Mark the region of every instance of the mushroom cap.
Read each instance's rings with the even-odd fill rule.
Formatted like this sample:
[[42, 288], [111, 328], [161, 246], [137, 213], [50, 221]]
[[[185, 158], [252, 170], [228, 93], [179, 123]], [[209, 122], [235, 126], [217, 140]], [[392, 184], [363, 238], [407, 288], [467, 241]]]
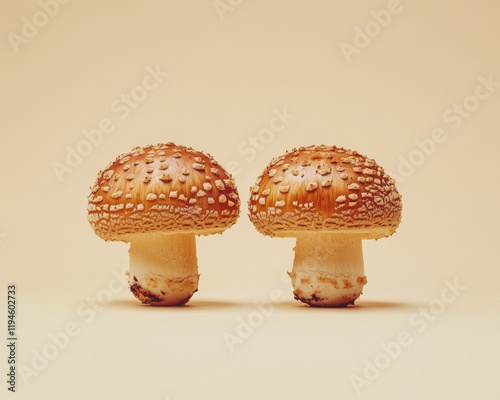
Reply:
[[373, 160], [354, 151], [332, 146], [316, 146], [300, 147], [272, 160], [250, 190], [250, 199], [248, 203], [250, 219], [258, 231], [268, 236], [293, 237], [302, 232], [335, 232], [349, 234], [357, 234], [366, 239], [370, 238], [375, 239], [388, 236], [395, 232], [401, 220], [402, 200], [395, 186], [395, 181]]
[[134, 148], [131, 152], [120, 155], [99, 174], [88, 198], [88, 219], [96, 234], [105, 240], [129, 241], [131, 235], [143, 233], [189, 233], [204, 235], [221, 232], [233, 225], [239, 216], [240, 200], [233, 178], [211, 156], [191, 148], [169, 143]]

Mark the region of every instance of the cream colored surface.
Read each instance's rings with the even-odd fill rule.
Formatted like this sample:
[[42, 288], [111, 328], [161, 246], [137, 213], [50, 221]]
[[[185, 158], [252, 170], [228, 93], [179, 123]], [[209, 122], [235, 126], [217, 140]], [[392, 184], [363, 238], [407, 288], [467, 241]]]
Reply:
[[[0, 327], [6, 320], [6, 282], [18, 284], [18, 363], [30, 367], [34, 352], [41, 352], [57, 333], [67, 330], [74, 336], [25, 386], [18, 371], [18, 399], [247, 399], [358, 398], [350, 379], [353, 374], [362, 377], [366, 362], [385, 361], [383, 346], [396, 341], [401, 352], [358, 396], [367, 399], [499, 398], [498, 369], [500, 332], [497, 252], [499, 216], [498, 164], [500, 85], [500, 54], [498, 50], [500, 3], [485, 0], [474, 2], [401, 1], [399, 8], [391, 4], [391, 21], [348, 61], [340, 48], [343, 42], [353, 46], [355, 34], [365, 27], [376, 30], [374, 13], [389, 9], [387, 1], [346, 2], [336, 1], [232, 1], [221, 21], [211, 1], [72, 1], [65, 5], [16, 53], [8, 40], [9, 31], [20, 35], [24, 17], [30, 20], [42, 9], [36, 1], [4, 2], [1, 7], [0, 139], [2, 182], [0, 217]], [[310, 309], [293, 300], [290, 281], [281, 279], [292, 266], [294, 241], [261, 236], [252, 226], [244, 209], [250, 186], [272, 157], [296, 146], [321, 143], [348, 147], [367, 155], [399, 178], [398, 188], [403, 197], [403, 223], [392, 238], [363, 242], [367, 284], [356, 309]], [[171, 141], [207, 151], [234, 173], [244, 205], [238, 223], [222, 235], [197, 238], [200, 286], [188, 308], [143, 308], [118, 280], [129, 265], [126, 243], [105, 243], [95, 236], [86, 220], [87, 195], [98, 171], [118, 155], [137, 145]], [[76, 149], [90, 129], [108, 132], [59, 182], [51, 163], [65, 163], [67, 148]], [[0, 330], [0, 370], [6, 373], [5, 329]], [[121, 96], [133, 93], [138, 101], [127, 106]], [[243, 321], [256, 327], [238, 332]], [[0, 398], [9, 395], [3, 382]]]

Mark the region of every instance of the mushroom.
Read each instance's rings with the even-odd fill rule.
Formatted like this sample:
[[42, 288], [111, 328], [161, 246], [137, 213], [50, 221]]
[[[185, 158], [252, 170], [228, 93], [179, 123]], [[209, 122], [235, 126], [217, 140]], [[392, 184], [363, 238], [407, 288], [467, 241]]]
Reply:
[[291, 277], [295, 298], [312, 306], [340, 307], [352, 304], [359, 297], [366, 282], [362, 250], [362, 239], [377, 239], [393, 235], [401, 220], [402, 202], [394, 182], [375, 161], [354, 151], [332, 146], [316, 146], [300, 147], [272, 160], [250, 191], [249, 218], [260, 233], [273, 237], [296, 237], [296, 246]]
[[127, 275], [132, 293], [144, 304], [161, 305], [181, 305], [186, 303], [197, 290], [199, 278], [196, 251], [195, 235], [207, 235], [222, 232], [234, 224], [239, 216], [240, 199], [233, 179], [211, 156], [184, 146], [167, 143], [134, 148], [130, 153], [120, 155], [99, 174], [88, 198], [88, 220], [97, 235], [107, 241], [120, 241], [130, 243], [130, 267]]

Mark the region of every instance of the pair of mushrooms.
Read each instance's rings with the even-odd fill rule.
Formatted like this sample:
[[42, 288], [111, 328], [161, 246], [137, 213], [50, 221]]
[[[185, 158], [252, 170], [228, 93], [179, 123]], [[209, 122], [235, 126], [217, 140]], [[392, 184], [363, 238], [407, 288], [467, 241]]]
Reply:
[[[312, 306], [347, 306], [360, 297], [365, 281], [361, 239], [376, 239], [392, 235], [400, 223], [402, 203], [393, 181], [375, 161], [353, 151], [333, 146], [310, 146], [296, 149], [272, 160], [250, 191], [249, 216], [258, 231], [265, 235], [296, 238], [295, 256], [291, 276], [295, 298]], [[239, 216], [240, 200], [234, 180], [210, 155], [172, 143], [135, 147], [131, 152], [121, 155], [99, 174], [88, 198], [88, 220], [97, 235], [107, 241], [121, 241], [130, 243], [130, 264], [128, 279], [132, 293], [144, 304], [159, 305], [181, 305], [187, 303], [197, 290], [199, 278], [195, 236], [220, 233], [234, 224]]]

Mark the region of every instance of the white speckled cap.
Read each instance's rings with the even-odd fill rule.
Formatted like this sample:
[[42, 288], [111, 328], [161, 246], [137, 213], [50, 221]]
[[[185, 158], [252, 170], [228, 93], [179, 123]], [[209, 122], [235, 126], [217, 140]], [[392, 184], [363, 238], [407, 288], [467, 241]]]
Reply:
[[105, 169], [100, 172], [88, 198], [88, 220], [98, 236], [106, 240], [128, 241], [130, 235], [149, 232], [192, 233], [203, 235], [221, 232], [233, 225], [239, 217], [240, 199], [233, 179], [211, 156], [187, 147], [166, 143], [134, 148], [131, 152], [121, 155]]
[[249, 205], [250, 218], [258, 231], [269, 236], [295, 236], [298, 231], [326, 231], [359, 234], [364, 238], [379, 238], [392, 235], [401, 221], [402, 202], [394, 181], [375, 161], [354, 151], [336, 147], [322, 145], [303, 147], [294, 149], [282, 156], [274, 158], [251, 189]]

